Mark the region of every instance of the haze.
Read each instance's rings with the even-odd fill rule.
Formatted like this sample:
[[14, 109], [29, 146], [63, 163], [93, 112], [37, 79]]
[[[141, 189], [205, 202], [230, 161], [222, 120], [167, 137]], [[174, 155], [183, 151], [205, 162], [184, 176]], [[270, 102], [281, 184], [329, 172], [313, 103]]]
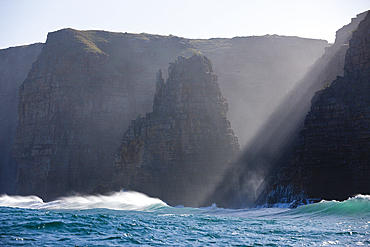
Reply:
[[121, 0], [109, 0], [105, 1], [91, 0], [66, 0], [62, 1], [52, 0], [16, 0], [0, 0], [0, 49], [38, 42], [45, 42], [47, 33], [67, 27], [83, 30], [95, 29], [119, 32], [146, 33], [166, 35], [172, 34], [178, 36], [188, 38], [201, 38], [247, 36], [272, 34], [329, 40], [332, 44], [335, 37], [335, 31], [350, 22], [351, 18], [370, 8], [370, 0], [328, 0], [324, 1], [314, 0], [308, 1], [286, 0], [282, 1], [264, 0], [254, 0], [250, 1], [236, 0], [225, 1], [217, 0], [212, 1], [204, 0]]

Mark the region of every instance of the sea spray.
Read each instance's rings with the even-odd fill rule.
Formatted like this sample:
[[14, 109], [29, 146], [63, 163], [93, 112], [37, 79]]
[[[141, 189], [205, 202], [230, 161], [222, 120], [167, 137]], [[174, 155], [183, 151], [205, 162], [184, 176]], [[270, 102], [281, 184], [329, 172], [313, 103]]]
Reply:
[[159, 199], [149, 197], [142, 193], [131, 191], [114, 192], [110, 195], [98, 195], [76, 196], [62, 197], [54, 201], [49, 202], [45, 202], [40, 198], [36, 196], [12, 196], [4, 195], [0, 196], [0, 206], [5, 207], [12, 207], [32, 209], [55, 209], [78, 210], [94, 209], [101, 208], [113, 210], [130, 210], [143, 211], [152, 210], [157, 208], [168, 207], [167, 204]]
[[276, 214], [280, 217], [289, 217], [293, 215], [299, 215], [303, 217], [331, 216], [362, 217], [370, 217], [370, 195], [358, 195], [347, 200], [343, 201], [327, 201], [323, 200], [317, 203], [311, 203], [307, 205], [302, 205], [295, 209], [289, 208], [290, 203], [279, 203], [272, 207], [258, 207], [250, 209], [230, 209], [220, 208], [215, 204], [209, 207], [199, 208], [184, 207], [182, 206], [173, 207], [169, 206], [164, 202], [157, 198], [152, 198], [142, 193], [131, 191], [114, 192], [110, 195], [98, 195], [76, 196], [62, 197], [54, 201], [49, 202], [45, 202], [40, 198], [36, 196], [18, 196], [0, 195], [0, 207], [46, 210], [77, 210], [81, 211], [95, 209], [102, 209], [122, 211], [137, 211], [162, 213], [197, 214], [220, 215], [249, 218], [272, 217]]

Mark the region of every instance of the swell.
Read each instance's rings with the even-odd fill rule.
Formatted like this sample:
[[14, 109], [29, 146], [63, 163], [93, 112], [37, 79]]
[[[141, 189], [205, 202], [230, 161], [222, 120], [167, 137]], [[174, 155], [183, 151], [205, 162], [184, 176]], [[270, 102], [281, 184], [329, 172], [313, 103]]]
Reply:
[[320, 202], [302, 206], [294, 209], [290, 209], [286, 207], [278, 208], [231, 209], [219, 208], [215, 204], [210, 207], [205, 208], [171, 207], [159, 199], [149, 197], [142, 193], [130, 191], [126, 192], [121, 191], [107, 196], [100, 195], [88, 196], [73, 196], [60, 198], [57, 200], [45, 203], [42, 199], [36, 196], [16, 196], [0, 195], [0, 207], [18, 208], [25, 209], [56, 210], [80, 210], [94, 214], [108, 213], [106, 210], [156, 212], [162, 215], [166, 215], [170, 216], [177, 215], [208, 215], [232, 217], [253, 218], [267, 219], [284, 217], [291, 218], [309, 218], [328, 217], [332, 216], [337, 217], [348, 217], [355, 218], [370, 219], [370, 195], [358, 195], [343, 201], [327, 201], [323, 200]]
[[321, 202], [307, 205], [296, 208], [296, 209], [285, 212], [285, 214], [293, 216], [302, 216], [321, 217], [330, 216], [364, 218], [370, 218], [370, 195], [358, 195], [348, 199], [344, 201], [328, 201], [322, 200]]

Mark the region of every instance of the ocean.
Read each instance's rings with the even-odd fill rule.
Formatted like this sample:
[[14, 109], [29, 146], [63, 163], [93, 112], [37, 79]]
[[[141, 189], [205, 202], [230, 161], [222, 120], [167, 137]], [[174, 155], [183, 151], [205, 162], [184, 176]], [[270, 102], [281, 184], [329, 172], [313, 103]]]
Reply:
[[70, 196], [46, 203], [36, 196], [0, 196], [0, 246], [7, 246], [343, 246], [370, 245], [370, 196], [359, 195], [341, 202], [335, 201], [322, 201], [318, 203], [302, 206], [294, 209], [284, 208], [284, 204], [277, 208], [233, 209], [225, 209], [219, 208], [215, 205], [206, 208], [172, 207], [160, 200], [135, 192], [121, 192], [106, 196]]

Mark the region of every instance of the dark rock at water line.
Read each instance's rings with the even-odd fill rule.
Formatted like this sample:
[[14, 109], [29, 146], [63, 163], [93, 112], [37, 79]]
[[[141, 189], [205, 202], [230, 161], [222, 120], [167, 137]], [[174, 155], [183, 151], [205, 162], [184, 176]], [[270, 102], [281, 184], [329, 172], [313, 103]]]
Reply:
[[168, 70], [169, 77], [165, 83], [160, 70], [157, 74], [157, 88], [153, 105], [153, 111], [133, 121], [125, 134], [116, 157], [115, 168], [115, 181], [120, 187], [143, 192], [154, 197], [158, 197], [171, 205], [201, 206], [205, 198], [214, 188], [229, 165], [239, 155], [239, 144], [231, 128], [226, 116], [228, 105], [222, 95], [217, 82], [217, 78], [213, 73], [210, 60], [201, 55], [195, 55], [190, 58], [178, 57], [175, 63], [171, 64]]

